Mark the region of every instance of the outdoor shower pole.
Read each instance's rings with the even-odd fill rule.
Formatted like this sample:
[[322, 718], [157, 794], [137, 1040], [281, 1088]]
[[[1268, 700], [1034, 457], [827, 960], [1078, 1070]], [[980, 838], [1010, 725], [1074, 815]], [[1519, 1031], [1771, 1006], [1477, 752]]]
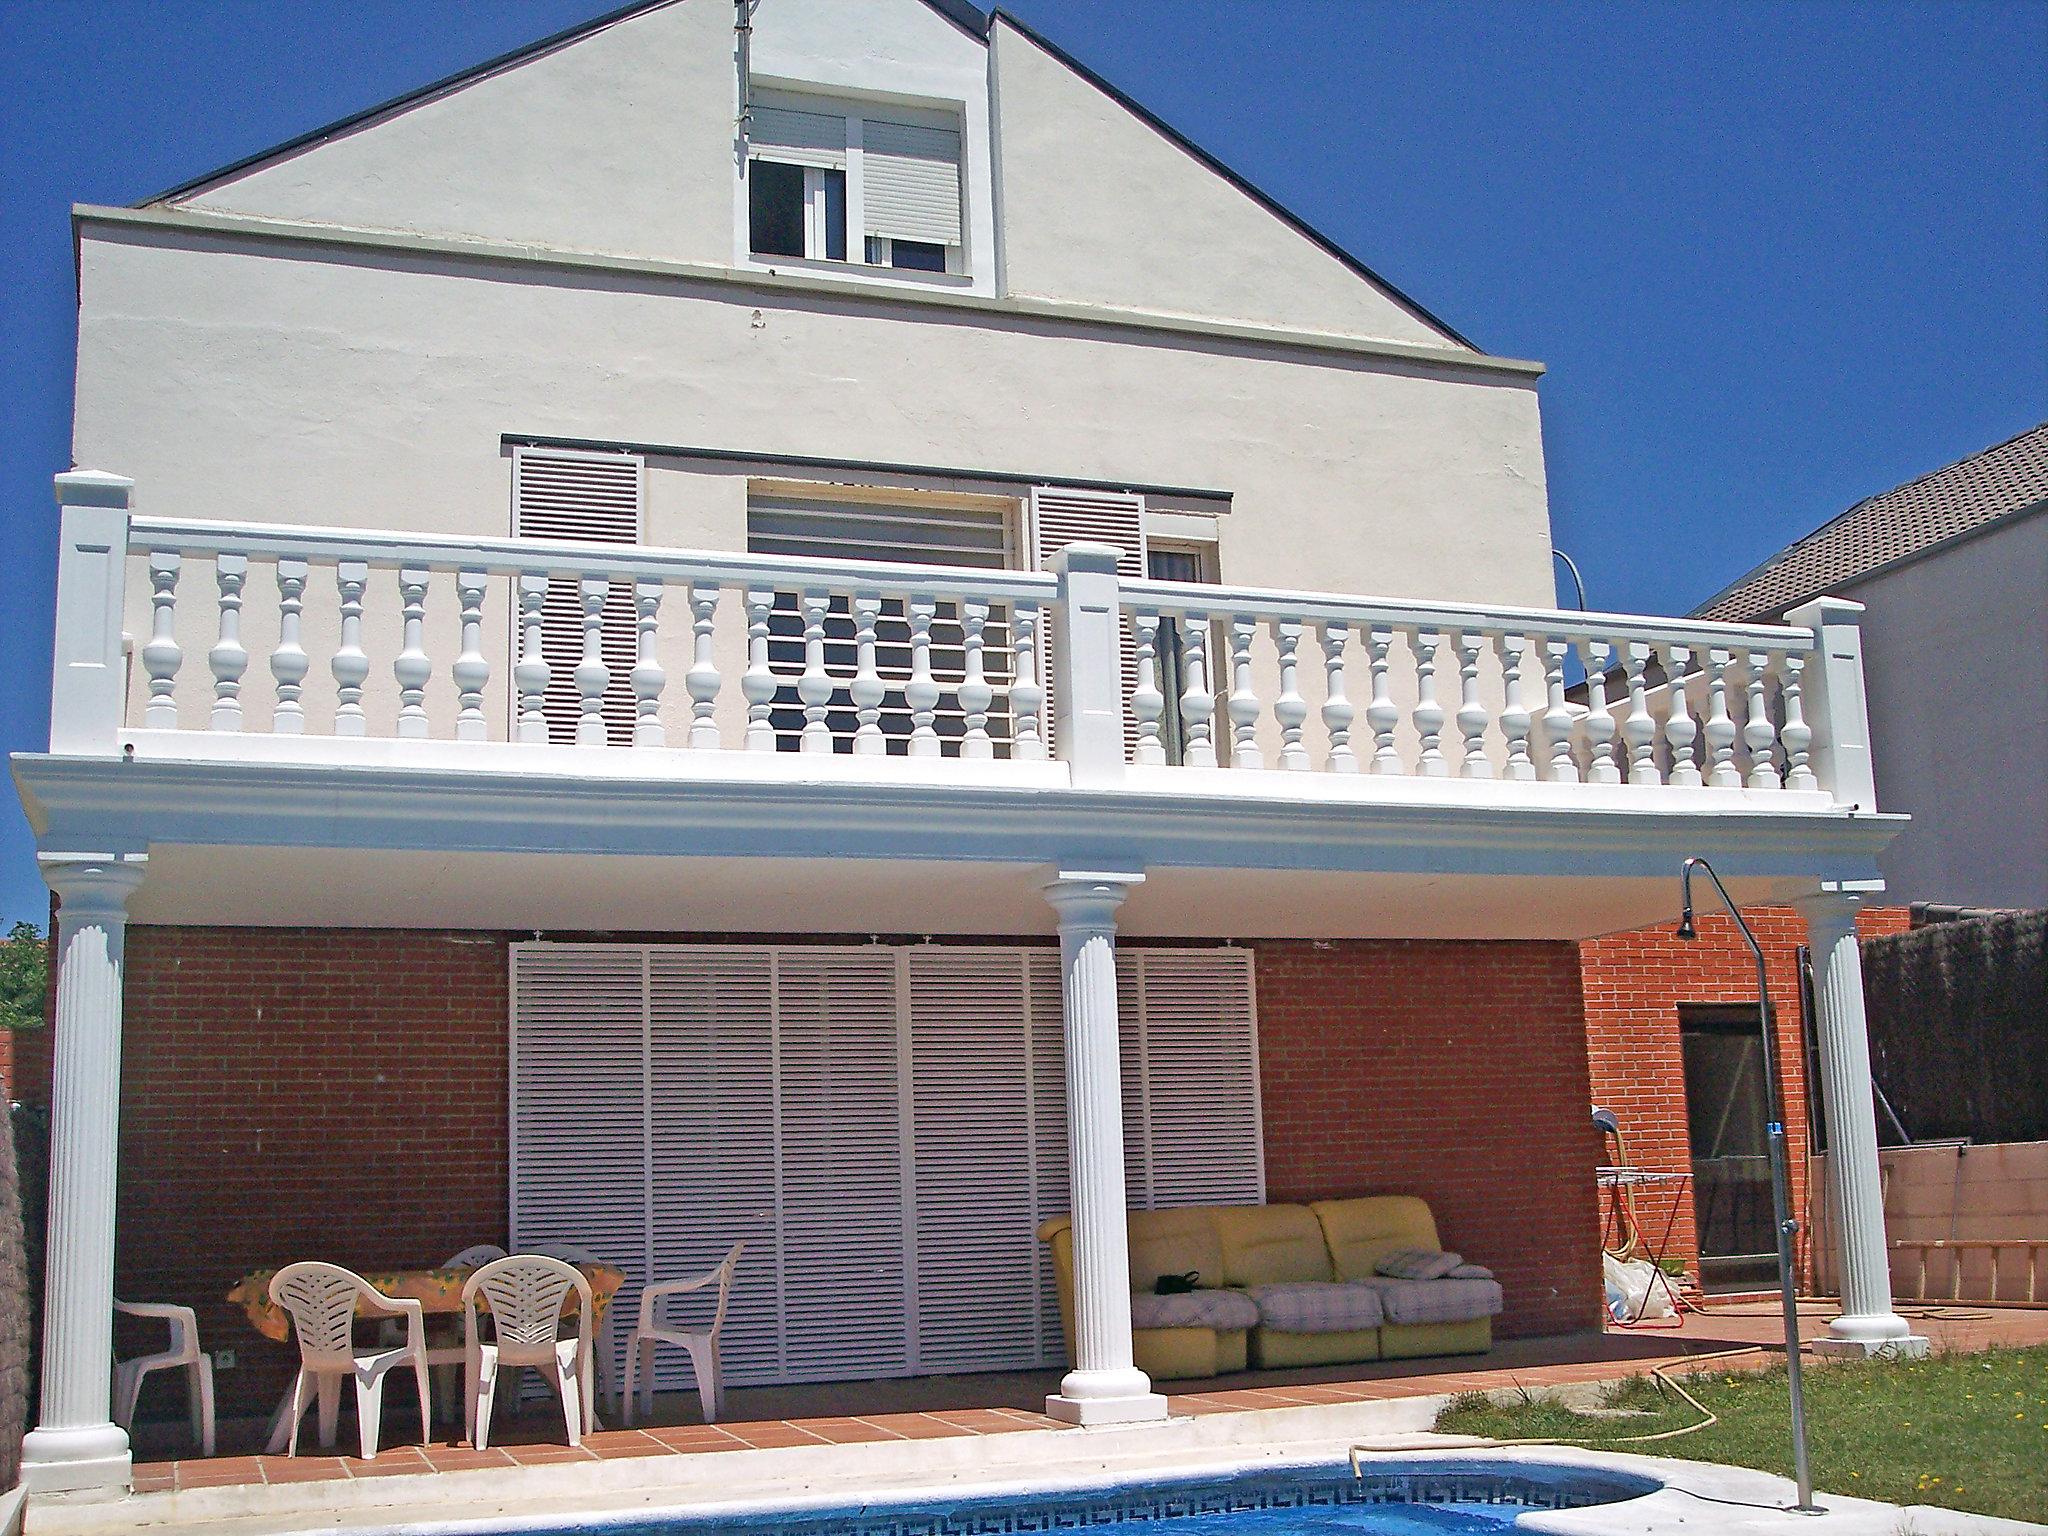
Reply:
[[1695, 867], [1705, 871], [1752, 953], [1756, 967], [1767, 1111], [1767, 1135], [1785, 1336], [1794, 1469], [1799, 1512], [1818, 1513], [1820, 1508], [1814, 1503], [1806, 1435], [1801, 1354], [1794, 1275], [1793, 1242], [1799, 1224], [1791, 1215], [1782, 1090], [1777, 1067], [1775, 1023], [1769, 994], [1765, 953], [1713, 867], [1703, 857], [1687, 857], [1682, 867], [1682, 914], [1676, 937], [1684, 941], [1697, 938], [1690, 885]]

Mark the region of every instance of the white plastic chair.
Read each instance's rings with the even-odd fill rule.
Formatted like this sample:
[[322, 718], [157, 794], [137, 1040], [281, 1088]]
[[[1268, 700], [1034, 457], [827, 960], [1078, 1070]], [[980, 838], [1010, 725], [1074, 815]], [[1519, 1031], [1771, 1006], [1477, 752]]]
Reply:
[[[410, 1363], [417, 1375], [423, 1444], [431, 1441], [429, 1378], [422, 1305], [417, 1299], [387, 1297], [354, 1272], [333, 1264], [306, 1260], [283, 1267], [270, 1280], [270, 1298], [290, 1315], [300, 1349], [301, 1366], [284, 1409], [290, 1423], [286, 1454], [296, 1455], [299, 1426], [311, 1393], [318, 1396], [320, 1446], [334, 1446], [341, 1382], [345, 1377], [354, 1381], [362, 1454], [367, 1460], [376, 1454], [385, 1375], [396, 1366]], [[404, 1345], [357, 1352], [352, 1331], [359, 1308], [366, 1307], [374, 1314], [396, 1315], [405, 1325]]]
[[[450, 1316], [448, 1330], [429, 1330], [427, 1356], [433, 1388], [434, 1408], [445, 1419], [456, 1413], [456, 1395], [467, 1356], [459, 1324]], [[492, 1242], [470, 1245], [445, 1260], [441, 1267], [448, 1269], [473, 1269], [506, 1256], [506, 1250]], [[380, 1342], [389, 1347], [400, 1347], [404, 1341], [404, 1320], [396, 1317], [385, 1320], [379, 1331]]]
[[[519, 1254], [485, 1264], [468, 1279], [462, 1293], [466, 1341], [469, 1421], [473, 1448], [485, 1450], [499, 1373], [505, 1367], [537, 1369], [555, 1387], [561, 1399], [569, 1445], [580, 1446], [582, 1435], [596, 1428], [591, 1387], [593, 1299], [587, 1279], [571, 1264], [545, 1255]], [[571, 1339], [560, 1337], [564, 1304], [573, 1291], [577, 1299], [579, 1330]], [[489, 1303], [494, 1339], [485, 1343], [479, 1330], [478, 1296]]]
[[[627, 1344], [623, 1416], [626, 1425], [632, 1425], [636, 1382], [640, 1395], [640, 1412], [652, 1415], [654, 1386], [654, 1353], [664, 1343], [688, 1350], [706, 1424], [717, 1421], [723, 1402], [719, 1339], [737, 1266], [746, 1244], [737, 1242], [715, 1269], [692, 1278], [651, 1283], [641, 1291], [638, 1322]], [[715, 1307], [708, 1329], [689, 1330], [660, 1326], [659, 1305], [669, 1297], [701, 1289], [714, 1283], [717, 1287]]]
[[116, 1313], [139, 1318], [162, 1320], [169, 1325], [170, 1341], [166, 1350], [116, 1362], [114, 1377], [114, 1421], [125, 1430], [131, 1429], [144, 1378], [152, 1371], [181, 1368], [187, 1371], [188, 1409], [192, 1431], [206, 1457], [215, 1455], [215, 1423], [213, 1361], [201, 1349], [194, 1309], [175, 1304], [123, 1302], [117, 1299], [113, 1303]]
[[[591, 1250], [571, 1243], [542, 1242], [531, 1245], [520, 1251], [554, 1258], [574, 1266], [608, 1266], [609, 1262]], [[612, 1352], [601, 1337], [592, 1336], [591, 1345], [594, 1359], [598, 1396], [607, 1403], [613, 1400], [616, 1394], [615, 1368]]]

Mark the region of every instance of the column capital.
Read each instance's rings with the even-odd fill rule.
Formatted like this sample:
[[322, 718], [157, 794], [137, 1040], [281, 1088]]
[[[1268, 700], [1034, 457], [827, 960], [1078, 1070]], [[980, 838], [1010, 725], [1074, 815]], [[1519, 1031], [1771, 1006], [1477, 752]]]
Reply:
[[144, 878], [147, 856], [142, 854], [86, 853], [38, 853], [37, 862], [44, 881], [60, 900], [60, 917], [95, 915], [124, 918], [128, 901]]
[[1041, 887], [1048, 902], [1055, 910], [1061, 927], [1114, 929], [1115, 915], [1132, 886], [1142, 883], [1145, 877], [1142, 872], [1114, 872], [1070, 871], [1062, 869]]
[[1823, 887], [1791, 899], [1789, 904], [1800, 913], [1810, 932], [1827, 933], [1853, 932], [1856, 915], [1863, 908], [1866, 892], [1836, 887]]

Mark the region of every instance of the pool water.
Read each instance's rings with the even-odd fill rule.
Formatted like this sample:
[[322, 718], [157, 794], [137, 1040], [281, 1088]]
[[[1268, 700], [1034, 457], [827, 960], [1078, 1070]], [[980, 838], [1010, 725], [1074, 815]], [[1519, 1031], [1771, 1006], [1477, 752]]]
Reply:
[[1018, 1536], [1023, 1533], [1113, 1530], [1119, 1536], [1432, 1536], [1505, 1532], [1527, 1510], [1588, 1507], [1642, 1496], [1660, 1486], [1651, 1479], [1595, 1468], [1534, 1462], [1462, 1460], [1374, 1460], [1361, 1478], [1341, 1463], [1106, 1487], [891, 1505], [800, 1508], [735, 1515], [679, 1515], [657, 1520], [570, 1526], [551, 1536]]

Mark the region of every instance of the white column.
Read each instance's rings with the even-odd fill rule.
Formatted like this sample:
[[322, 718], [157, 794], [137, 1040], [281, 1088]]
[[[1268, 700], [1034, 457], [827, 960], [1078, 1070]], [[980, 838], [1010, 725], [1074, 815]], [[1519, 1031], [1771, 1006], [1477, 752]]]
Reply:
[[1057, 1393], [1047, 1398], [1046, 1413], [1069, 1423], [1093, 1425], [1164, 1419], [1167, 1403], [1133, 1362], [1115, 947], [1115, 913], [1128, 891], [1143, 875], [1063, 872], [1044, 889], [1057, 914], [1061, 946], [1074, 1277], [1075, 1358]]
[[1827, 1139], [1828, 1208], [1832, 1216], [1843, 1312], [1830, 1323], [1828, 1335], [1814, 1342], [1815, 1353], [1925, 1355], [1929, 1341], [1911, 1333], [1910, 1325], [1893, 1311], [1862, 978], [1854, 922], [1860, 898], [1843, 892], [1821, 892], [1796, 901], [1806, 923], [1814, 976], [1815, 1021]]
[[1054, 683], [1055, 743], [1058, 756], [1068, 762], [1075, 788], [1114, 788], [1122, 779], [1125, 760], [1121, 606], [1117, 572], [1118, 552], [1110, 546], [1083, 542], [1067, 545], [1056, 554], [1053, 564], [1058, 575], [1059, 639], [1051, 654]]
[[126, 1493], [131, 1463], [128, 1435], [111, 1421], [110, 1387], [118, 1109], [126, 904], [142, 878], [142, 859], [102, 855], [42, 855], [44, 878], [60, 899], [40, 1419], [23, 1446], [23, 1482], [32, 1492]]

